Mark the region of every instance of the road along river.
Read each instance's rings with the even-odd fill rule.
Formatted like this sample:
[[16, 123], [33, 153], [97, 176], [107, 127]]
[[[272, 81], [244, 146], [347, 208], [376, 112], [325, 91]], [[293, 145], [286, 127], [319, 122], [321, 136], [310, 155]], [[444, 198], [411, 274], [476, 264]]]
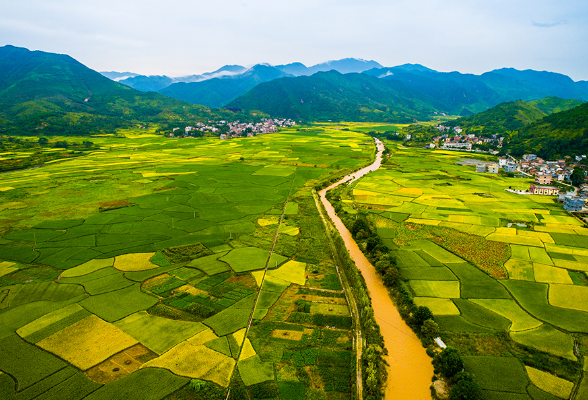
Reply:
[[376, 170], [380, 167], [384, 148], [383, 143], [376, 139], [376, 143], [378, 151], [375, 162], [365, 168], [347, 176], [323, 190], [319, 192], [320, 198], [328, 214], [344, 241], [347, 249], [351, 257], [364, 277], [371, 297], [375, 317], [380, 327], [389, 354], [386, 358], [389, 365], [388, 372], [388, 379], [385, 398], [391, 400], [431, 400], [430, 386], [433, 373], [433, 367], [431, 363], [431, 358], [427, 355], [418, 338], [406, 324], [400, 315], [389, 295], [387, 289], [371, 264], [358, 247], [351, 234], [336, 214], [334, 209], [326, 197], [327, 191], [345, 182], [349, 183], [360, 178], [368, 173]]

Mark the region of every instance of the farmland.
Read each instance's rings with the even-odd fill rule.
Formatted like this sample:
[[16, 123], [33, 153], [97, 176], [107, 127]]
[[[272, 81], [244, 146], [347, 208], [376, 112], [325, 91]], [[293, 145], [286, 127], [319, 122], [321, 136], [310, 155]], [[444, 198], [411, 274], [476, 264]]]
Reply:
[[[463, 159], [491, 160], [489, 155], [408, 148], [388, 142], [389, 155], [380, 169], [334, 192], [331, 197], [337, 211], [367, 255], [376, 242], [384, 245], [394, 257], [400, 278], [396, 286], [401, 294], [395, 297], [401, 310], [413, 301], [414, 306], [426, 306], [432, 311], [445, 343], [458, 349], [464, 357], [466, 371], [474, 374], [487, 399], [515, 398], [520, 399], [568, 398], [579, 386], [586, 369], [586, 347], [575, 345], [585, 343], [588, 332], [586, 270], [588, 229], [550, 196], [522, 196], [504, 191], [510, 188], [528, 188], [531, 180], [476, 173], [473, 166], [462, 165]], [[380, 243], [371, 240], [376, 233]]]
[[[216, 139], [170, 139], [149, 135], [92, 137], [96, 148], [82, 156], [57, 160], [39, 167], [0, 175], [0, 394], [7, 399], [26, 397], [89, 399], [137, 398], [161, 399], [224, 398], [230, 388], [231, 398], [350, 399], [355, 387], [355, 354], [352, 344], [352, 319], [311, 191], [317, 182], [369, 163], [374, 153], [373, 141], [365, 135], [326, 126], [287, 130], [276, 134], [224, 141]], [[440, 288], [452, 295], [456, 288]]]

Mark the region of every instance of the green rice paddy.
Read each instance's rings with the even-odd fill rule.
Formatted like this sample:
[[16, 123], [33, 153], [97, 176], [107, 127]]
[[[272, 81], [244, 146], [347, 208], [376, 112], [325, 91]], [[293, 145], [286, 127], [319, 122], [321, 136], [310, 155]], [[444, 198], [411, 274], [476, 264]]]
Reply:
[[[305, 389], [298, 381], [282, 380], [275, 371], [290, 367], [298, 370], [294, 360], [281, 359], [284, 351], [308, 348], [352, 354], [350, 343], [348, 326], [333, 332], [314, 323], [332, 318], [349, 318], [346, 302], [327, 307], [318, 302], [309, 308], [311, 324], [287, 323], [300, 286], [332, 289], [337, 277], [322, 224], [310, 191], [321, 180], [368, 163], [374, 152], [373, 140], [359, 133], [338, 131], [335, 127], [318, 127], [307, 131], [287, 130], [282, 133], [228, 141], [213, 139], [169, 139], [152, 135], [92, 138], [101, 149], [81, 157], [1, 176], [0, 186], [12, 189], [0, 192], [0, 339], [0, 398], [63, 398], [82, 399], [141, 398], [158, 400], [189, 389], [189, 376], [203, 379], [215, 393], [224, 393], [228, 387], [255, 395], [259, 385], [274, 385], [284, 399], [305, 397]], [[349, 398], [353, 383], [350, 362], [328, 364], [332, 375], [342, 377], [336, 387], [316, 387], [315, 392], [335, 398]], [[285, 340], [271, 335], [282, 323], [301, 337]], [[247, 339], [243, 336], [258, 294], [259, 298]], [[308, 281], [306, 265], [314, 265], [321, 273]], [[72, 338], [77, 352], [63, 346]], [[275, 224], [257, 223], [273, 217]], [[279, 234], [271, 257], [273, 238]], [[269, 270], [265, 279], [262, 273], [267, 264]]]
[[524, 178], [512, 178], [496, 174], [476, 173], [473, 165], [462, 165], [463, 160], [495, 161], [490, 155], [403, 147], [391, 141], [387, 145], [390, 152], [382, 167], [340, 191], [343, 209], [351, 214], [366, 213], [385, 244], [396, 258], [400, 274], [407, 284], [416, 305], [430, 307], [441, 330], [441, 337], [467, 354], [466, 371], [474, 373], [488, 399], [528, 399], [553, 398], [530, 383], [524, 363], [533, 364], [533, 356], [508, 356], [506, 349], [502, 351], [503, 357], [496, 357], [499, 348], [519, 348], [537, 352], [553, 364], [542, 367], [556, 374], [561, 373], [560, 364], [576, 372], [569, 374], [579, 381], [577, 357], [573, 354], [574, 335], [588, 333], [588, 295], [585, 284], [588, 259], [588, 229], [551, 197], [509, 193], [507, 189], [528, 189], [532, 181]]

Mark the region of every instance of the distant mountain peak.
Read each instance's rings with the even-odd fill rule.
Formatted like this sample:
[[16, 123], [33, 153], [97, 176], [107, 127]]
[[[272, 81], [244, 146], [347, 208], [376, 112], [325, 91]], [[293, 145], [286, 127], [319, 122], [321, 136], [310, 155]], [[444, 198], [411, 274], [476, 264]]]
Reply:
[[394, 67], [395, 68], [401, 69], [407, 71], [411, 71], [430, 72], [438, 72], [434, 70], [419, 64], [406, 63], [398, 66]]

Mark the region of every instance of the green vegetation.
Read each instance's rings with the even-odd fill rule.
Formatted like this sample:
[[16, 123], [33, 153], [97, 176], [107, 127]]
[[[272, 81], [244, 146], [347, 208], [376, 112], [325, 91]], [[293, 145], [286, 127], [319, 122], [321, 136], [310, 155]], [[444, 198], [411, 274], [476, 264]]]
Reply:
[[586, 152], [586, 146], [583, 142], [583, 134], [588, 116], [588, 104], [585, 103], [572, 109], [553, 114], [528, 126], [521, 129], [514, 135], [510, 141], [509, 148], [513, 155], [520, 155], [531, 149], [537, 154], [548, 159], [553, 159], [560, 158], [566, 155], [578, 155]]
[[578, 106], [583, 103], [579, 100], [568, 100], [555, 97], [549, 97], [540, 100], [528, 101], [528, 102], [520, 100], [510, 102], [502, 103], [486, 111], [473, 115], [467, 117], [459, 118], [448, 123], [449, 126], [458, 126], [470, 132], [478, 134], [503, 134], [520, 129], [549, 115], [558, 112], [565, 111]]
[[115, 325], [124, 332], [132, 336], [151, 350], [158, 354], [162, 354], [180, 342], [189, 338], [206, 329], [204, 325], [197, 323], [179, 321], [175, 321], [164, 318], [149, 315], [148, 313], [141, 311], [116, 322]]
[[[229, 108], [252, 110], [259, 110], [269, 115], [308, 121], [361, 121], [406, 123], [416, 119], [428, 119], [435, 110], [428, 97], [395, 81], [389, 81], [363, 74], [344, 74], [334, 71], [321, 72], [309, 77], [283, 78], [259, 84], [245, 94], [228, 104]], [[342, 88], [333, 92], [333, 87]]]
[[130, 398], [137, 396], [143, 399], [157, 400], [161, 399], [177, 390], [188, 383], [189, 379], [183, 377], [179, 377], [166, 370], [157, 368], [141, 369], [119, 380], [104, 386], [87, 397], [85, 399], [96, 400], [103, 400], [117, 398]]
[[[578, 276], [585, 254], [585, 228], [563, 212], [560, 205], [543, 196], [518, 196], [502, 190], [526, 183], [524, 179], [476, 174], [471, 167], [459, 163], [475, 156], [435, 150], [410, 149], [396, 145], [393, 141], [388, 143], [388, 156], [380, 169], [351, 184], [328, 192], [329, 199], [365, 254], [388, 287], [401, 314], [433, 354], [436, 346], [431, 339], [438, 329], [443, 340], [471, 361], [465, 369], [476, 376], [473, 384], [445, 378], [457, 393], [476, 392], [475, 382], [479, 382], [484, 398], [529, 398], [529, 379], [523, 365], [536, 368], [571, 382], [577, 382], [581, 376], [578, 360], [573, 351], [574, 341], [572, 335], [585, 331], [586, 309], [582, 305], [585, 296], [583, 282]], [[513, 370], [515, 388], [499, 383], [509, 376], [509, 368]], [[534, 388], [532, 398], [550, 398], [548, 394]], [[440, 361], [436, 372], [443, 374]]]
[[[188, 125], [207, 121], [211, 118], [230, 120], [258, 120], [263, 116], [244, 113], [236, 113], [223, 109], [212, 110], [206, 107], [183, 102], [152, 92], [148, 93], [140, 92], [115, 82], [84, 66], [69, 56], [38, 51], [34, 52], [13, 46], [5, 46], [0, 49], [0, 56], [4, 61], [0, 70], [3, 89], [0, 93], [0, 132], [6, 134], [85, 136], [100, 134], [113, 134], [122, 129], [138, 128], [140, 132], [154, 133], [180, 121]], [[31, 157], [30, 161], [36, 163], [62, 158]], [[70, 147], [61, 143], [60, 147]]]
[[[370, 160], [374, 148], [366, 136], [325, 127], [315, 127], [313, 131], [295, 131], [231, 141], [200, 139], [180, 141], [149, 135], [92, 138], [92, 152], [76, 158], [6, 175], [0, 181], [0, 218], [7, 222], [0, 230], [0, 336], [5, 344], [20, 343], [18, 358], [9, 350], [0, 368], [17, 378], [17, 397], [25, 390], [55, 396], [59, 389], [73, 397], [112, 398], [114, 392], [147, 398], [194, 398], [203, 393], [211, 399], [223, 397], [229, 387], [234, 395], [254, 396], [272, 393], [292, 397], [304, 392], [311, 377], [294, 365], [296, 359], [281, 358], [286, 351], [304, 354], [314, 348], [314, 359], [302, 356], [316, 369], [320, 363], [319, 350], [348, 353], [344, 362], [324, 364], [324, 373], [340, 377], [332, 392], [344, 397], [353, 391], [351, 321], [319, 215], [310, 192], [313, 187]], [[262, 274], [285, 207], [284, 223], [292, 230], [278, 236], [265, 280]], [[299, 313], [290, 306], [307, 295], [308, 313]], [[259, 300], [247, 338], [243, 336], [258, 293]], [[295, 378], [281, 379], [278, 371], [292, 366]], [[39, 372], [31, 373], [28, 362], [39, 362]], [[58, 375], [74, 365], [82, 372]], [[188, 386], [189, 378], [199, 379], [207, 384]], [[326, 323], [340, 328], [333, 330], [323, 328]], [[309, 294], [296, 294], [303, 285]], [[269, 225], [261, 223], [271, 218], [277, 222]]]

